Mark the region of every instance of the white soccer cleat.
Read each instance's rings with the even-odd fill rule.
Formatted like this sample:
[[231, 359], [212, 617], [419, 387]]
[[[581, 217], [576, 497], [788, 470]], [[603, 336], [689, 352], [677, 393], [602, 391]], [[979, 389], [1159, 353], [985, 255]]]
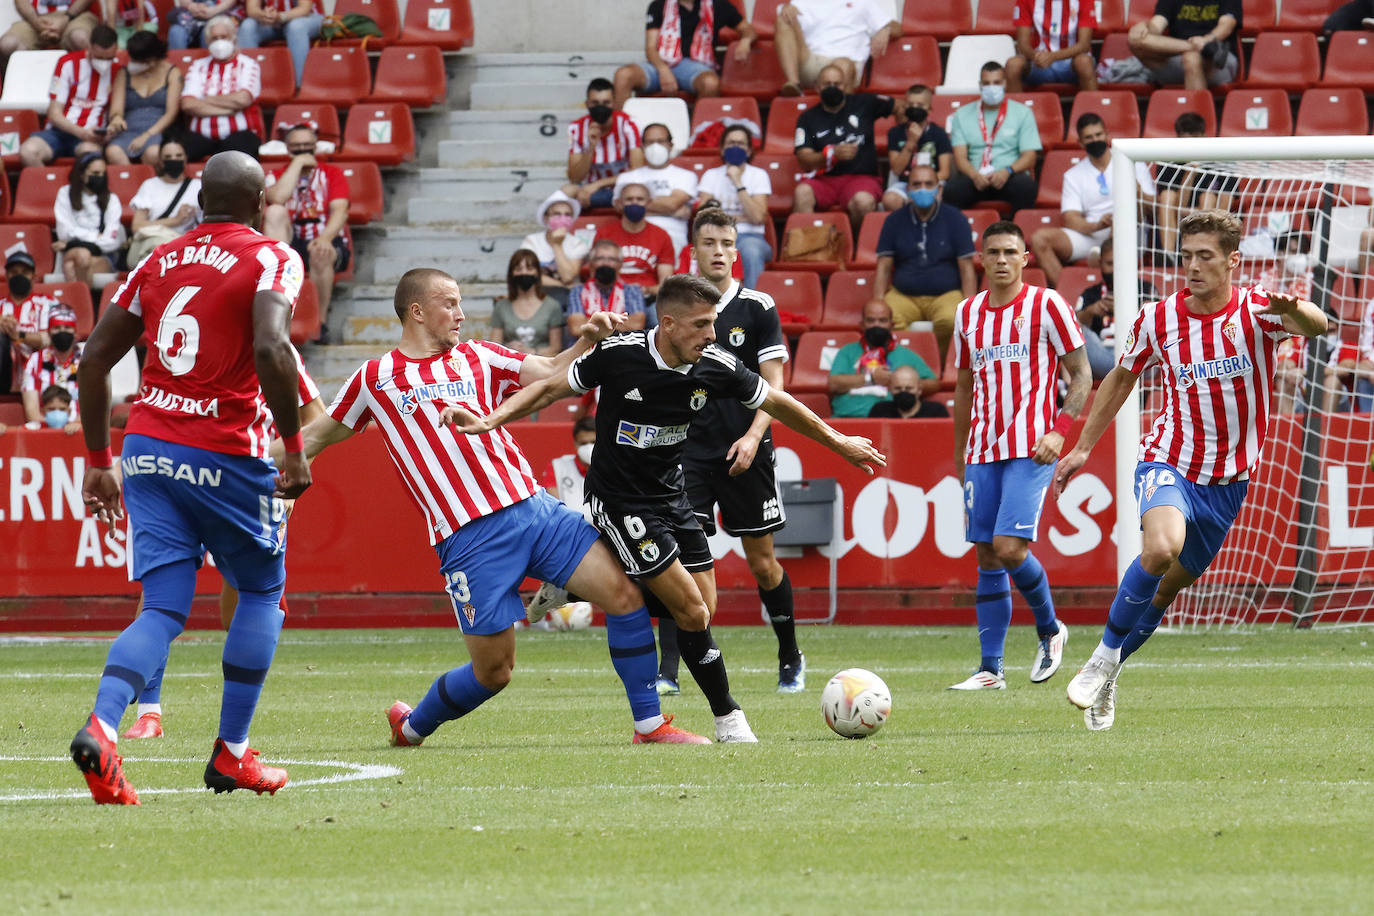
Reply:
[[969, 678], [946, 689], [964, 691], [995, 690], [1004, 690], [1006, 686], [1004, 675], [994, 673], [980, 669], [972, 674]]
[[1068, 635], [1068, 626], [1057, 620], [1058, 631], [1055, 635], [1040, 639], [1029, 679], [1034, 683], [1044, 682], [1053, 676], [1061, 666]]
[[1121, 662], [1104, 657], [1095, 652], [1069, 683], [1066, 691], [1069, 702], [1082, 709], [1087, 709], [1093, 704], [1106, 683], [1114, 678]]
[[549, 612], [568, 603], [568, 595], [567, 591], [549, 582], [543, 582], [532, 598], [527, 608], [527, 617], [531, 625], [537, 624], [546, 617]]
[[725, 716], [716, 718], [716, 739], [718, 743], [757, 743], [757, 739], [746, 720], [742, 709], [737, 709]]
[[1116, 691], [1116, 676], [1106, 681], [1093, 704], [1084, 710], [1084, 718], [1085, 726], [1090, 730], [1097, 731], [1110, 729], [1114, 723]]

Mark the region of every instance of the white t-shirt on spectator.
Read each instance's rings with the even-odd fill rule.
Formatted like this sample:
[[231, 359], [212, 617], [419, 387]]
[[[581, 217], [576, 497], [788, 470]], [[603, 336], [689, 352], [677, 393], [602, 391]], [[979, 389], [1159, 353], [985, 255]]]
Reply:
[[798, 13], [803, 35], [810, 53], [823, 58], [846, 57], [861, 65], [870, 57], [870, 42], [873, 35], [897, 18], [894, 0], [853, 0], [843, 3], [832, 0], [790, 0]]
[[[555, 253], [544, 232], [540, 231], [526, 236], [522, 241], [520, 249], [534, 252], [542, 267], [552, 269], [556, 263]], [[570, 230], [564, 238], [561, 246], [565, 256], [574, 262], [579, 263], [585, 259], [590, 249], [589, 241]]]
[[[1099, 172], [1090, 159], [1085, 158], [1066, 170], [1063, 180], [1061, 200], [1061, 212], [1079, 211], [1088, 222], [1094, 222], [1113, 210], [1112, 181], [1113, 170], [1109, 164], [1104, 172]], [[1155, 187], [1146, 162], [1136, 162], [1136, 180], [1147, 196], [1155, 196]], [[1105, 185], [1099, 182], [1099, 176], [1105, 177]]]
[[[150, 220], [159, 219], [175, 197], [182, 184], [181, 180], [170, 183], [156, 176], [146, 180], [138, 189], [131, 202], [131, 208], [145, 210]], [[198, 178], [192, 178], [188, 186], [170, 215], [174, 215], [183, 205], [189, 204], [193, 210], [190, 218], [169, 228], [178, 233], [185, 233], [202, 220], [202, 213], [198, 201], [202, 181]]]
[[[723, 210], [738, 220], [738, 233], [765, 234], [764, 225], [745, 222], [736, 186], [727, 173], [727, 167], [723, 165], [704, 172], [699, 183], [698, 196], [704, 193], [721, 202]], [[751, 164], [745, 164], [741, 183], [750, 195], [771, 195], [771, 180], [766, 170]]]
[[[689, 207], [691, 202], [698, 196], [698, 179], [693, 171], [672, 165], [659, 168], [645, 166], [624, 172], [618, 177], [614, 187], [613, 197], [618, 198], [623, 187], [630, 184], [641, 184], [648, 188], [651, 199], [667, 197], [679, 190], [686, 192], [688, 201], [683, 208]], [[647, 221], [661, 228], [668, 233], [675, 246], [675, 256], [687, 243], [687, 217], [652, 214], [647, 217]]]

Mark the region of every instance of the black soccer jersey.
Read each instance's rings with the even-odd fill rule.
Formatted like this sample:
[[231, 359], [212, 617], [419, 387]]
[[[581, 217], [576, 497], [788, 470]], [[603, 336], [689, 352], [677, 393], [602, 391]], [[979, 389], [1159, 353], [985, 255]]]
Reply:
[[[788, 359], [788, 350], [772, 298], [766, 294], [743, 286], [735, 282], [718, 303], [715, 327], [716, 345], [734, 355], [747, 368], [757, 373], [762, 362], [772, 359]], [[723, 399], [710, 402], [698, 415], [690, 431], [684, 456], [688, 460], [710, 460], [724, 458], [733, 443], [746, 432], [753, 420], [755, 413], [736, 400]]]
[[568, 376], [569, 385], [580, 394], [601, 386], [596, 416], [597, 446], [586, 478], [585, 491], [609, 503], [682, 498], [684, 483], [680, 462], [689, 427], [711, 398], [739, 399], [750, 411], [761, 406], [769, 390], [765, 381], [730, 354], [713, 345], [707, 348], [698, 362], [674, 368], [666, 366], [655, 345], [656, 331], [616, 334], [604, 340], [572, 364]]

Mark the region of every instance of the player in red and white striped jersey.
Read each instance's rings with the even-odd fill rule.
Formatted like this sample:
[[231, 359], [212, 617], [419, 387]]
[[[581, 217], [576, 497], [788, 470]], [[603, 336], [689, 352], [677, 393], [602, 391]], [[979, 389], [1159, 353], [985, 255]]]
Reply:
[[90, 49], [64, 55], [58, 61], [50, 83], [46, 126], [26, 139], [20, 147], [20, 158], [24, 166], [44, 165], [60, 157], [79, 156], [99, 151], [104, 141], [107, 109], [114, 76], [118, 71], [116, 34], [111, 27], [101, 24], [92, 29]]
[[611, 660], [625, 687], [635, 722], [634, 742], [709, 743], [706, 739], [674, 728], [661, 713], [654, 685], [657, 661], [650, 619], [639, 592], [586, 519], [542, 490], [513, 437], [503, 429], [467, 436], [440, 421], [443, 409], [459, 404], [484, 416], [525, 385], [567, 372], [573, 360], [620, 325], [624, 318], [603, 312], [589, 318], [576, 345], [553, 358], [516, 352], [484, 341], [459, 342], [463, 314], [458, 284], [442, 271], [425, 268], [408, 271], [398, 283], [393, 304], [403, 327], [400, 346], [358, 369], [339, 392], [327, 415], [304, 429], [306, 454], [312, 456], [375, 422], [404, 484], [424, 517], [472, 661], [440, 676], [414, 710], [399, 701], [387, 712], [395, 746], [418, 745], [443, 722], [459, 718], [499, 692], [510, 681], [515, 659], [514, 625], [526, 616], [517, 588], [528, 574], [595, 602], [605, 611]]
[[[1056, 617], [1045, 571], [1028, 547], [1036, 538], [1043, 501], [1066, 435], [1091, 393], [1091, 371], [1079, 325], [1071, 308], [1055, 291], [1024, 284], [1020, 276], [1028, 258], [1022, 231], [1014, 222], [1000, 221], [986, 228], [981, 243], [989, 289], [959, 303], [955, 325], [955, 364], [958, 370], [954, 412], [955, 467], [960, 469], [965, 494], [967, 539], [975, 544], [978, 567], [976, 606], [981, 653], [980, 666], [968, 679], [950, 687], [957, 690], [1005, 689], [1002, 656], [1012, 613], [1008, 575], [1034, 612], [1039, 644], [1030, 674], [1033, 683], [1049, 679], [1059, 667], [1068, 630]], [[1055, 407], [1061, 363], [1070, 376], [1062, 410]]]
[[570, 149], [568, 159], [567, 174], [571, 182], [562, 189], [564, 193], [577, 199], [583, 208], [612, 206], [615, 180], [622, 172], [644, 165], [645, 161], [641, 143], [640, 129], [628, 115], [614, 108], [614, 88], [611, 82], [603, 78], [595, 78], [588, 85], [585, 103], [589, 113], [569, 124]]
[[1091, 42], [1097, 23], [1094, 0], [1017, 0], [1013, 16], [1016, 55], [1006, 62], [1007, 91], [1020, 92], [1024, 86], [1035, 86], [1047, 83], [1077, 82], [1082, 91], [1095, 91], [1097, 84]]
[[249, 56], [238, 53], [236, 42], [238, 25], [230, 15], [220, 15], [211, 19], [204, 29], [210, 56], [196, 60], [187, 71], [181, 99], [182, 110], [191, 117], [185, 143], [188, 161], [198, 161], [225, 150], [238, 150], [256, 157], [263, 128], [262, 114], [257, 102], [261, 89], [260, 65]]
[[1127, 569], [1110, 609], [1102, 641], [1068, 687], [1069, 701], [1084, 709], [1086, 726], [1097, 731], [1112, 726], [1115, 710], [1115, 678], [1122, 662], [1152, 635], [1176, 595], [1201, 576], [1218, 552], [1239, 511], [1267, 432], [1279, 343], [1291, 334], [1313, 337], [1326, 333], [1326, 315], [1311, 302], [1252, 288], [1233, 288], [1230, 276], [1240, 263], [1241, 220], [1224, 211], [1206, 210], [1189, 214], [1179, 222], [1181, 264], [1189, 286], [1159, 302], [1144, 305], [1125, 338], [1117, 366], [1103, 381], [1077, 446], [1062, 460], [1055, 476], [1056, 496], [1082, 466], [1145, 370], [1156, 365], [1162, 371], [1166, 405], [1142, 441], [1136, 473], [1137, 501], [1141, 516], [1142, 552]]

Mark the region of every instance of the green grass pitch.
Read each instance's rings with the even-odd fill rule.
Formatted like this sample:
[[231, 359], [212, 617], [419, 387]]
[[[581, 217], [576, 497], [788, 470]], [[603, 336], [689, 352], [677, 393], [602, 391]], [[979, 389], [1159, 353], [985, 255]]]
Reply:
[[[1230, 630], [1157, 636], [1122, 674], [1117, 726], [1091, 734], [1064, 698], [1066, 680], [1095, 644], [1097, 629], [1074, 628], [1064, 669], [1044, 686], [1028, 683], [1034, 634], [1018, 627], [1009, 639], [1009, 690], [968, 695], [942, 689], [967, 675], [978, 651], [972, 628], [803, 628], [810, 683], [800, 697], [775, 694], [775, 641], [765, 628], [720, 630], [734, 689], [761, 741], [757, 746], [632, 746], [626, 701], [606, 655], [603, 631], [520, 634], [516, 679], [507, 691], [464, 720], [446, 725], [420, 749], [390, 749], [382, 711], [397, 697], [416, 703], [436, 674], [466, 658], [453, 631], [286, 631], [254, 725], [252, 742], [269, 762], [289, 761], [292, 783], [276, 796], [213, 795], [200, 783], [218, 715], [220, 634], [191, 633], [174, 647], [164, 693], [166, 739], [121, 743], [127, 774], [144, 798], [140, 808], [96, 807], [67, 755], [68, 740], [88, 713], [108, 642], [0, 640], [0, 894], [6, 912], [108, 912], [799, 913], [1370, 912], [1374, 898], [1374, 657], [1369, 630]], [[818, 694], [830, 674], [849, 665], [874, 669], [892, 688], [895, 711], [882, 733], [860, 742], [839, 739], [821, 721]], [[709, 733], [712, 719], [694, 684], [664, 704], [688, 728]]]

